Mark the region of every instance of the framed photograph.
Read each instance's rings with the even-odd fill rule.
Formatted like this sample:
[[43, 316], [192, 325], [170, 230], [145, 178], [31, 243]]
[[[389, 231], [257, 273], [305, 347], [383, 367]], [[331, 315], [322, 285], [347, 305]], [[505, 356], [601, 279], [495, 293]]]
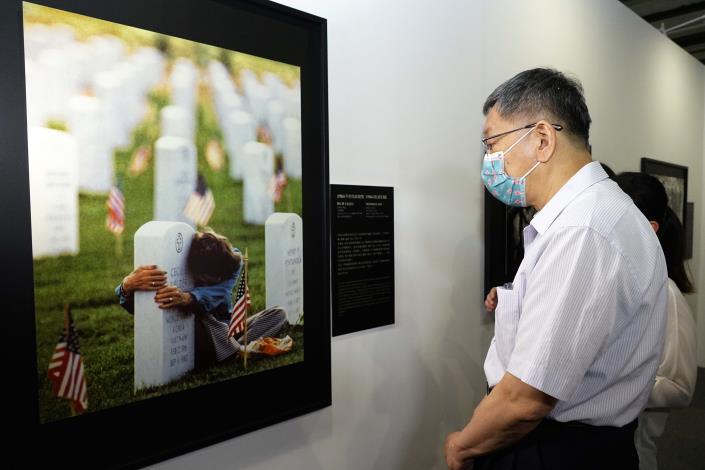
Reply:
[[99, 0], [13, 0], [0, 5], [0, 49], [6, 64], [0, 74], [0, 168], [0, 206], [13, 228], [2, 233], [3, 286], [18, 394], [15, 453], [29, 468], [56, 465], [58, 455], [72, 455], [65, 463], [78, 468], [136, 468], [331, 405], [330, 354], [326, 22], [320, 18], [261, 0]]
[[661, 181], [665, 188], [669, 201], [668, 203], [671, 208], [678, 216], [680, 221], [684, 224], [686, 217], [686, 204], [688, 181], [688, 168], [684, 166], [679, 165], [647, 158], [641, 158], [641, 172], [649, 174], [655, 177]]

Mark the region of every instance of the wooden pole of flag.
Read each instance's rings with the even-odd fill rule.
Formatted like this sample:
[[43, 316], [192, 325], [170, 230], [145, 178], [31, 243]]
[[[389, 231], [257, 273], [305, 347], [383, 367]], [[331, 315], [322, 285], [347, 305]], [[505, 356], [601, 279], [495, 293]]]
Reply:
[[246, 296], [245, 301], [245, 309], [244, 320], [245, 324], [244, 329], [244, 342], [245, 346], [244, 361], [244, 367], [247, 368], [248, 356], [248, 324], [247, 320], [248, 312], [248, 301], [247, 297], [249, 293], [248, 276], [248, 248], [245, 249], [244, 266], [245, 286], [245, 291], [244, 295]]
[[[68, 340], [69, 334], [69, 328], [70, 324], [69, 319], [70, 313], [70, 304], [65, 302], [64, 311], [64, 331]], [[73, 417], [77, 415], [73, 400], [69, 401], [70, 412], [70, 416]]]

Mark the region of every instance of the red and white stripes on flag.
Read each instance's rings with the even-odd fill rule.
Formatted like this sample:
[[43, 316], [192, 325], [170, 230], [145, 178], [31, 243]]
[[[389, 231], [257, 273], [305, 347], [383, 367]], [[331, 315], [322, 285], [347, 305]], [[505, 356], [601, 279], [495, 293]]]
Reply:
[[107, 206], [108, 212], [106, 220], [106, 226], [108, 230], [117, 235], [121, 234], [124, 230], [125, 218], [125, 213], [124, 196], [118, 187], [114, 185], [110, 189], [108, 199], [106, 204]]
[[130, 176], [137, 176], [144, 172], [147, 168], [150, 159], [151, 153], [150, 146], [144, 145], [136, 149], [131, 158], [128, 168], [128, 172]]
[[80, 351], [78, 337], [68, 304], [65, 309], [65, 330], [60, 338], [53, 355], [48, 369], [48, 376], [53, 385], [54, 394], [58, 397], [71, 400], [75, 411], [80, 413], [86, 410], [88, 405], [87, 394], [87, 386], [83, 362]]
[[190, 196], [184, 209], [184, 215], [196, 224], [202, 226], [207, 225], [215, 209], [215, 202], [212, 191], [208, 187], [203, 176], [199, 174], [198, 179], [197, 186]]
[[247, 314], [248, 309], [251, 305], [251, 299], [247, 282], [246, 268], [245, 267], [240, 279], [236, 295], [236, 301], [231, 313], [231, 317], [229, 329], [229, 336], [234, 336], [244, 332]]
[[285, 171], [280, 170], [271, 178], [269, 185], [269, 192], [270, 196], [275, 203], [277, 203], [281, 200], [283, 193], [284, 188], [288, 185], [288, 180]]

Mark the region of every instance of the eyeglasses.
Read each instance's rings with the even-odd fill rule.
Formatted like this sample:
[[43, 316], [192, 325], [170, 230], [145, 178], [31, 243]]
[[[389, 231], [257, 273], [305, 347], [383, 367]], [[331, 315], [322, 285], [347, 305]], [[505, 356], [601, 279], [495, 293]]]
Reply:
[[[481, 139], [482, 144], [484, 148], [487, 153], [491, 153], [493, 143], [488, 143], [488, 141], [496, 138], [525, 129], [534, 128], [539, 122], [535, 122], [518, 128], [487, 137]], [[563, 128], [563, 126], [555, 123], [550, 125], [560, 132]]]

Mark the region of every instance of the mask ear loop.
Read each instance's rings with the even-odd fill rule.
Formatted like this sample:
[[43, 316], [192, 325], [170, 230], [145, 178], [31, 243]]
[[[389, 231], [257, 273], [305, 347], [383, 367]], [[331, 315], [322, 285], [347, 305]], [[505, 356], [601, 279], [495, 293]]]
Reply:
[[534, 171], [535, 168], [539, 166], [541, 162], [539, 161], [537, 161], [535, 165], [525, 174], [520, 178], [518, 179], [521, 181], [525, 180], [532, 171]]
[[[503, 152], [503, 156], [505, 155], [515, 146], [528, 135], [532, 132], [534, 128], [532, 127], [524, 134], [513, 144], [506, 150]], [[523, 181], [540, 163], [541, 162], [537, 162], [525, 175], [520, 178], [519, 177], [519, 181]]]
[[503, 152], [503, 155], [505, 155], [515, 146], [528, 135], [532, 132], [534, 128], [532, 127], [515, 142], [508, 148]]

